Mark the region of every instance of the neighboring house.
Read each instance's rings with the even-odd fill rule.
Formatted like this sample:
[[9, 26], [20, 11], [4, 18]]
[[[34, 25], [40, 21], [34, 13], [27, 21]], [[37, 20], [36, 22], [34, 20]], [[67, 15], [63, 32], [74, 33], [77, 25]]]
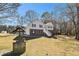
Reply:
[[53, 34], [53, 28], [54, 30], [53, 26], [54, 27], [52, 22], [48, 22], [44, 23], [43, 21], [39, 20], [35, 20], [33, 21], [27, 25], [25, 30], [25, 34], [32, 36], [52, 36]]

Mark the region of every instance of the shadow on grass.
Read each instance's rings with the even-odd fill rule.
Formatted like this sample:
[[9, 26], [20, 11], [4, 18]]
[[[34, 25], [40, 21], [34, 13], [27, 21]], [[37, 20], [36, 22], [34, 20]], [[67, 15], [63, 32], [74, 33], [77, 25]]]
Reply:
[[[21, 36], [18, 36], [12, 40], [14, 40], [17, 42], [13, 43], [13, 51], [8, 52], [2, 55], [2, 56], [19, 56], [22, 55], [25, 51], [26, 49], [25, 46], [27, 45], [24, 43], [24, 39], [26, 42], [27, 40], [37, 39], [43, 36], [22, 36], [22, 37]], [[18, 49], [18, 47], [21, 47]], [[23, 50], [22, 53], [21, 50]], [[16, 51], [17, 53], [14, 52]], [[56, 38], [55, 36], [54, 38]], [[17, 51], [19, 51], [19, 53]], [[24, 43], [24, 44], [23, 43]], [[23, 44], [23, 45], [22, 44]], [[23, 46], [23, 47], [22, 47]]]
[[26, 48], [25, 49], [26, 45], [24, 41], [33, 39], [37, 38], [41, 38], [40, 37], [28, 36], [18, 36], [13, 39], [15, 42], [13, 42], [13, 51], [8, 52], [3, 54], [2, 56], [19, 56], [23, 54], [25, 52]]
[[12, 51], [7, 53], [6, 53], [1, 56], [19, 56], [23, 54], [24, 53], [15, 53]]
[[25, 39], [26, 41], [34, 39], [37, 39], [43, 37], [52, 38], [57, 39], [57, 37], [55, 36], [49, 36], [51, 37], [45, 36], [23, 36], [27, 39]]
[[26, 48], [25, 49], [26, 45], [26, 42], [24, 42], [24, 37], [22, 36], [18, 36], [13, 39], [14, 40], [13, 45], [13, 51], [8, 52], [3, 54], [2, 56], [19, 56], [24, 53]]
[[28, 37], [30, 36], [24, 38], [27, 38], [25, 39], [26, 41], [28, 40], [37, 39], [41, 37], [30, 37], [32, 36]]

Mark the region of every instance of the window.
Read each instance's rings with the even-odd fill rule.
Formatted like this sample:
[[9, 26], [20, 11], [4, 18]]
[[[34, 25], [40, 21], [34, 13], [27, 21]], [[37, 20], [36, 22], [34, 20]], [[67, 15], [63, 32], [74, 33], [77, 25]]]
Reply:
[[52, 26], [48, 26], [48, 28], [52, 28]]
[[38, 26], [41, 28], [44, 26], [40, 25]]
[[36, 24], [32, 24], [32, 27], [36, 27]]

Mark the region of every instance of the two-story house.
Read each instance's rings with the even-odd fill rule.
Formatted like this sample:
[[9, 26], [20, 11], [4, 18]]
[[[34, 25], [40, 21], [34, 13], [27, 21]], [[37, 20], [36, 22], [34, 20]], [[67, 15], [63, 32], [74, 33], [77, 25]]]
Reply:
[[52, 22], [44, 23], [43, 21], [39, 20], [35, 20], [33, 21], [27, 25], [25, 30], [25, 34], [32, 36], [52, 36], [53, 30], [53, 26]]

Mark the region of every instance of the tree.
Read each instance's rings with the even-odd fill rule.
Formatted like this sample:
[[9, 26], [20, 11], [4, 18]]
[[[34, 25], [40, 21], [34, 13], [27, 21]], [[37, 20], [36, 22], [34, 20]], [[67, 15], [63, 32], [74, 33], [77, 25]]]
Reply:
[[29, 11], [26, 11], [25, 17], [26, 21], [30, 22], [34, 20], [38, 20], [38, 13], [32, 10], [27, 10]]
[[19, 3], [0, 3], [0, 11], [1, 17], [0, 18], [6, 18], [12, 16], [14, 16], [17, 9], [20, 5]]
[[52, 20], [52, 14], [48, 12], [44, 12], [41, 17], [43, 20]]
[[26, 23], [27, 22], [24, 16], [22, 16], [18, 15], [17, 18], [18, 26], [24, 26]]
[[[16, 14], [17, 10], [16, 12], [17, 8], [21, 5], [18, 3], [0, 3], [0, 19], [1, 23], [5, 23], [6, 22], [2, 19], [9, 19], [8, 18], [16, 16]], [[8, 20], [6, 20], [6, 21], [7, 21]]]
[[[66, 16], [68, 17], [66, 18], [68, 18], [73, 22], [74, 26], [73, 30], [74, 28], [75, 30], [75, 38], [79, 40], [79, 15], [78, 17], [79, 9], [79, 4], [75, 4], [71, 3], [66, 5], [68, 6], [67, 7], [63, 14]], [[72, 28], [70, 27], [72, 26], [68, 27], [68, 28]], [[72, 32], [72, 29], [71, 30]]]
[[52, 22], [53, 26], [53, 34], [57, 34], [58, 30], [58, 25], [56, 19], [56, 18], [53, 13], [53, 11], [49, 12], [51, 13], [47, 12], [43, 12], [41, 16], [43, 22], [45, 23]]
[[78, 39], [79, 41], [79, 2], [77, 5], [76, 3], [77, 11], [77, 21], [76, 32], [76, 39]]
[[61, 33], [66, 34], [66, 28], [67, 22], [66, 24], [67, 18], [68, 17], [66, 17], [64, 12], [66, 8], [67, 7], [63, 7], [58, 5], [56, 6], [55, 7], [53, 11], [56, 13], [53, 13], [54, 16], [57, 22], [60, 34], [63, 34]]
[[66, 26], [66, 35], [75, 35], [75, 28], [73, 23], [72, 20], [69, 20], [65, 23], [67, 23]]
[[[75, 33], [74, 31], [75, 35], [76, 40], [78, 36], [78, 29], [77, 25], [78, 27], [77, 21], [78, 23], [77, 18], [77, 9], [76, 4], [70, 3], [72, 4], [67, 4], [67, 8], [65, 12], [65, 15], [73, 22], [74, 28], [72, 29], [75, 29]], [[71, 29], [71, 31], [72, 31], [72, 30]]]
[[[13, 17], [17, 18], [16, 17], [17, 8], [21, 5], [18, 3], [0, 3], [0, 26], [1, 24], [4, 25], [6, 24], [6, 20], [8, 23], [8, 19], [12, 18]], [[7, 24], [5, 27], [7, 32], [8, 28], [7, 30]], [[1, 27], [5, 28], [3, 26]]]

